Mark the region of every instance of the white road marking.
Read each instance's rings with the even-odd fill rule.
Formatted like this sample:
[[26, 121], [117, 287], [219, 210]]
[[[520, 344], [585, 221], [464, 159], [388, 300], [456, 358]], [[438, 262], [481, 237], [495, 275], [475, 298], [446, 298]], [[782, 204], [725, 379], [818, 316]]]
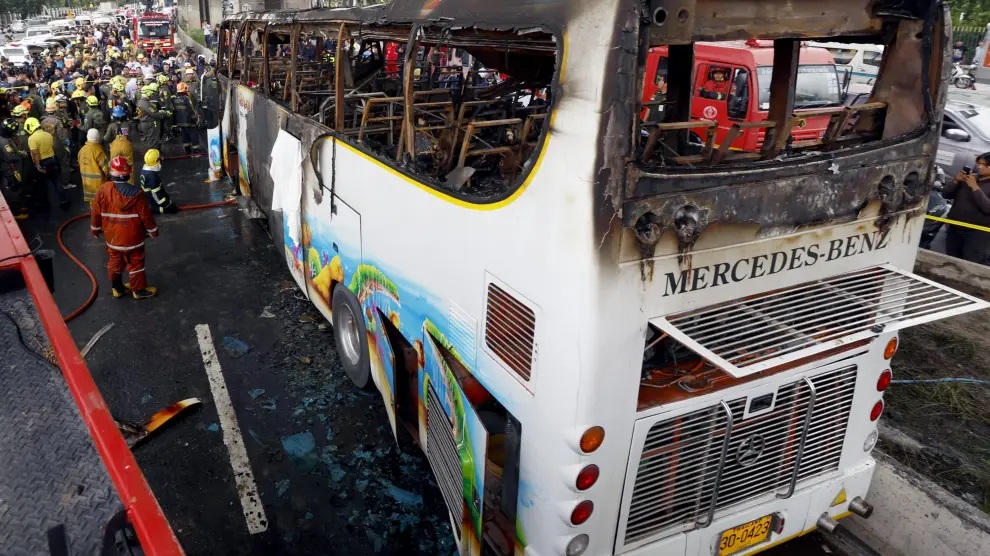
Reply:
[[260, 498], [242, 436], [222, 373], [208, 325], [199, 323], [195, 328], [203, 360], [218, 414], [224, 442], [227, 448], [234, 474], [235, 482], [248, 529], [251, 534], [257, 534], [266, 531], [268, 527], [268, 521]]

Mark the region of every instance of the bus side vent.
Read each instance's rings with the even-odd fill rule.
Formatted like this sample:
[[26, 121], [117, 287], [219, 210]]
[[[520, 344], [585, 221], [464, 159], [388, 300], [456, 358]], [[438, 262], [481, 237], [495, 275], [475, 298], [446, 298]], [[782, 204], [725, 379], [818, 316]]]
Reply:
[[535, 326], [536, 316], [534, 310], [495, 283], [488, 283], [487, 306], [485, 321], [485, 345], [491, 353], [499, 359], [502, 364], [527, 383], [531, 378], [535, 356]]
[[462, 491], [462, 477], [460, 460], [455, 442], [451, 424], [431, 384], [428, 389], [426, 456], [437, 479], [443, 497], [448, 507], [459, 522], [461, 517], [458, 509], [463, 512]]

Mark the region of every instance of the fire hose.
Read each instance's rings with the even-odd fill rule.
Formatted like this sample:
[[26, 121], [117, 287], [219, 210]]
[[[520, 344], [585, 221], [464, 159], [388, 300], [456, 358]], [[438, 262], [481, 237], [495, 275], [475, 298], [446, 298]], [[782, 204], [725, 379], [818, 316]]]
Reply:
[[[92, 271], [78, 258], [72, 253], [66, 245], [63, 239], [63, 234], [66, 228], [72, 223], [89, 217], [90, 213], [88, 212], [71, 218], [65, 221], [58, 229], [57, 234], [57, 238], [60, 249], [65, 253], [67, 257], [79, 267], [86, 275], [90, 280], [92, 288], [89, 296], [83, 304], [67, 315], [63, 317], [64, 322], [68, 323], [80, 315], [91, 306], [95, 300], [98, 293], [98, 283], [96, 278]], [[178, 206], [179, 211], [203, 209], [235, 204], [236, 200], [228, 200], [205, 204]]]

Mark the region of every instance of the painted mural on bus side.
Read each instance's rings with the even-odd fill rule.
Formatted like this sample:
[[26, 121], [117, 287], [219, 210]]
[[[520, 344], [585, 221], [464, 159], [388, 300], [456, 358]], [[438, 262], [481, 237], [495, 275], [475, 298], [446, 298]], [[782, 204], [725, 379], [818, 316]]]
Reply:
[[[283, 219], [283, 233], [286, 261], [293, 274], [302, 274], [311, 301], [326, 318], [332, 319], [332, 292], [335, 285], [343, 285], [355, 295], [363, 309], [373, 378], [382, 394], [394, 432], [398, 432], [393, 397], [396, 387], [395, 357], [384, 329], [386, 324], [393, 326], [411, 343], [416, 352], [418, 404], [416, 412], [420, 437], [426, 437], [426, 403], [428, 388], [432, 387], [451, 426], [461, 465], [463, 505], [461, 528], [462, 554], [481, 554], [483, 501], [486, 474], [502, 471], [485, 455], [489, 444], [488, 433], [474, 407], [492, 395], [472, 376], [464, 352], [475, 347], [458, 336], [447, 335], [437, 323], [447, 323], [441, 299], [405, 279], [395, 271], [380, 263], [371, 263], [360, 258], [360, 247], [346, 238], [359, 237], [359, 232], [341, 233], [341, 209], [331, 218], [328, 204], [307, 199], [300, 234], [291, 233], [289, 219]], [[525, 536], [517, 519], [515, 545], [522, 551]]]

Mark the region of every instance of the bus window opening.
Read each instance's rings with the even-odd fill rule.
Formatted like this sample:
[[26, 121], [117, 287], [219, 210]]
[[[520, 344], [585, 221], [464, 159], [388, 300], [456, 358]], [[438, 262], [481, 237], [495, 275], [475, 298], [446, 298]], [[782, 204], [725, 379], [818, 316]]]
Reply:
[[[774, 77], [775, 41], [750, 39], [745, 41], [699, 42], [685, 46], [651, 46], [644, 69], [637, 151], [642, 169], [652, 172], [664, 167], [712, 166], [727, 163], [774, 162], [882, 139], [891, 133], [919, 129], [921, 118], [884, 131], [892, 83], [899, 81], [895, 74], [878, 81], [885, 46], [872, 43], [852, 44], [799, 41], [798, 62], [789, 99], [781, 100], [788, 115], [778, 122], [772, 108], [771, 87]], [[921, 80], [917, 80], [909, 100], [903, 92], [899, 96], [904, 103], [921, 106]]]

